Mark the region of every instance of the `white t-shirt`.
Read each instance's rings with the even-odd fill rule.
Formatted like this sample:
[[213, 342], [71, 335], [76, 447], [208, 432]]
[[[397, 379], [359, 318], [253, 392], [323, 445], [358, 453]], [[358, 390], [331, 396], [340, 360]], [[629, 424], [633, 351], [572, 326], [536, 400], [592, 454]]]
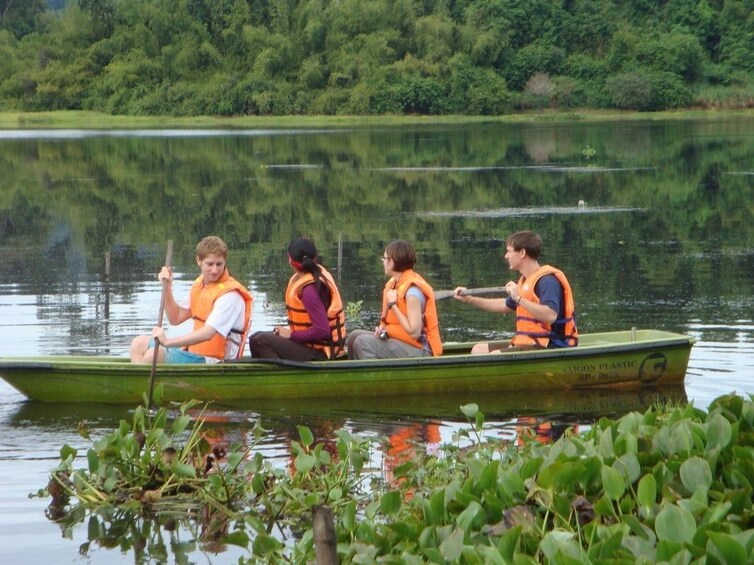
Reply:
[[[242, 335], [231, 330], [243, 331], [245, 319], [245, 303], [240, 293], [236, 292], [229, 292], [219, 297], [215, 302], [206, 322], [220, 334], [227, 338], [225, 356], [226, 360], [238, 357], [239, 350], [246, 344], [241, 343]], [[185, 309], [189, 310], [189, 297], [177, 302], [179, 306]], [[213, 362], [210, 358], [208, 362]]]

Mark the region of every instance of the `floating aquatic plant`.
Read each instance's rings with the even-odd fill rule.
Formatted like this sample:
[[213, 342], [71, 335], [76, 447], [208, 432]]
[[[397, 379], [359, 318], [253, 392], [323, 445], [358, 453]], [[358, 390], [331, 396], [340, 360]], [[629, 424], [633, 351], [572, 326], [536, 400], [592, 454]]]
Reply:
[[[51, 487], [57, 485], [61, 513], [67, 516], [139, 509], [159, 509], [163, 523], [167, 516], [201, 517], [201, 507], [234, 519], [215, 531], [216, 540], [248, 548], [248, 563], [306, 563], [315, 559], [310, 509], [319, 504], [332, 508], [340, 563], [742, 563], [754, 561], [754, 519], [752, 508], [754, 473], [754, 405], [751, 400], [729, 394], [713, 401], [706, 413], [690, 405], [657, 405], [643, 413], [633, 412], [616, 419], [601, 418], [584, 433], [567, 433], [552, 445], [526, 439], [521, 447], [488, 435], [482, 414], [474, 404], [460, 407], [470, 425], [454, 434], [453, 442], [430, 454], [419, 446], [393, 470], [393, 481], [382, 480], [367, 466], [373, 443], [340, 429], [329, 442], [318, 443], [308, 428], [298, 427], [299, 441], [292, 442], [293, 462], [289, 470], [271, 466], [253, 448], [228, 451], [227, 462], [206, 464], [209, 451], [201, 447], [201, 420], [188, 421], [190, 405], [184, 405], [171, 419], [168, 412], [135, 411], [133, 420], [103, 439], [95, 439], [84, 469], [74, 470], [75, 450], [64, 448]], [[155, 501], [145, 493], [151, 491], [161, 492]], [[165, 449], [176, 450], [166, 461]]]

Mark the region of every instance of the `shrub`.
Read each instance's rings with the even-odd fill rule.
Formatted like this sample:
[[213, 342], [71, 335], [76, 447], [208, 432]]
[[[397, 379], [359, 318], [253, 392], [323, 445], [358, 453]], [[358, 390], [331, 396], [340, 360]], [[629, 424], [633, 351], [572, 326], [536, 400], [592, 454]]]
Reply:
[[621, 109], [631, 110], [650, 111], [681, 107], [689, 104], [691, 100], [691, 94], [689, 90], [678, 76], [667, 72], [657, 72], [642, 70], [638, 70], [611, 77], [605, 82], [605, 89], [612, 106]]

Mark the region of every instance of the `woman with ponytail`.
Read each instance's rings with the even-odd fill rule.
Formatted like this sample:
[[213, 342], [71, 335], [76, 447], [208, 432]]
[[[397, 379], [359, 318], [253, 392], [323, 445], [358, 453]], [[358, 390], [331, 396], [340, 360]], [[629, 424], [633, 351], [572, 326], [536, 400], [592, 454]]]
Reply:
[[275, 327], [272, 331], [256, 332], [249, 337], [250, 352], [253, 358], [284, 359], [299, 361], [315, 361], [335, 358], [343, 352], [346, 334], [343, 306], [339, 291], [331, 274], [320, 264], [317, 250], [311, 239], [299, 238], [288, 246], [288, 261], [294, 272], [289, 281], [285, 295], [288, 325]]

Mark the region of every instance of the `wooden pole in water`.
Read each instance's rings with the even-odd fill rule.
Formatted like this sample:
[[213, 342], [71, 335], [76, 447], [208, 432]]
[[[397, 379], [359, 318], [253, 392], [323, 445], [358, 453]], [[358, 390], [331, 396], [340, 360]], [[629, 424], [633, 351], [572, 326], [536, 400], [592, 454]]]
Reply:
[[325, 505], [317, 505], [312, 508], [313, 516], [313, 534], [315, 547], [316, 565], [338, 565], [337, 550], [333, 511]]
[[340, 232], [338, 238], [338, 245], [337, 260], [338, 280], [342, 282], [342, 271], [343, 249], [343, 241], [342, 232]]

